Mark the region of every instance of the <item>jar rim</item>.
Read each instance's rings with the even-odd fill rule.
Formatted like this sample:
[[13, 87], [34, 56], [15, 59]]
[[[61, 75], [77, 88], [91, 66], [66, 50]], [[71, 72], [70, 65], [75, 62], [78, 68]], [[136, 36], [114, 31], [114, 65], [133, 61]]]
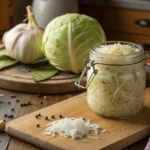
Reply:
[[[136, 46], [139, 50], [140, 49], [141, 50], [135, 53], [124, 55], [118, 55], [116, 56], [120, 56], [118, 57], [122, 56], [120, 57], [124, 56], [122, 57], [127, 56], [131, 55], [129, 56], [134, 55], [140, 53], [142, 53], [140, 52], [145, 50], [139, 45], [131, 42], [123, 41], [107, 41], [105, 42], [100, 42], [92, 46], [91, 49], [92, 50], [96, 52], [98, 51], [93, 50], [95, 49], [93, 48], [99, 45], [110, 44], [120, 43], [120, 44], [124, 43], [122, 44], [128, 44]], [[103, 55], [108, 55], [115, 56], [117, 55], [107, 54], [99, 52], [98, 52], [99, 53]]]
[[[98, 63], [103, 63], [107, 64], [107, 62], [103, 59], [107, 57], [107, 59], [110, 58], [108, 59], [112, 60], [112, 64], [115, 64], [113, 63], [115, 59], [116, 60], [117, 60], [119, 56], [120, 61], [122, 59], [126, 61], [122, 64], [130, 64], [137, 63], [143, 60], [144, 58], [144, 49], [140, 46], [137, 44], [131, 42], [123, 41], [107, 41], [105, 42], [101, 42], [96, 44], [91, 47], [90, 55], [90, 59], [97, 62]], [[118, 55], [106, 54], [96, 51], [96, 47], [98, 47], [100, 45], [106, 45], [115, 44], [115, 43], [117, 44], [118, 43], [126, 45], [131, 45], [137, 48], [138, 50], [139, 48], [139, 51], [135, 53], [124, 55]], [[105, 62], [102, 62], [100, 61], [104, 61]]]

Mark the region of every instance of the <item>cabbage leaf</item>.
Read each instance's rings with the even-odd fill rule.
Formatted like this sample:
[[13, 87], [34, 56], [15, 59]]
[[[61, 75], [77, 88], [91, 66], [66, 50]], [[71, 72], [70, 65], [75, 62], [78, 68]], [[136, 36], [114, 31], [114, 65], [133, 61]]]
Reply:
[[0, 60], [3, 59], [8, 58], [7, 52], [4, 50], [0, 50]]
[[48, 70], [38, 70], [32, 71], [32, 79], [36, 82], [38, 82], [49, 79], [50, 78], [53, 76], [57, 73], [58, 73], [58, 70], [56, 69], [50, 69]]
[[18, 61], [8, 57], [4, 59], [0, 59], [0, 70], [5, 68], [8, 67], [12, 66], [18, 63]]

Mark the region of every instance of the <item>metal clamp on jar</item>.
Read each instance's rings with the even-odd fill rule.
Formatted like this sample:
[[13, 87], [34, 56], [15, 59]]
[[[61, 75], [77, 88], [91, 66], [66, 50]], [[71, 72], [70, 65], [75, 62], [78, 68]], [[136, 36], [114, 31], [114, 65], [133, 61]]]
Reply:
[[[114, 44], [119, 42], [114, 42], [107, 42], [94, 45], [91, 49], [90, 54], [90, 61], [85, 63], [85, 67], [80, 77], [76, 80], [75, 85], [82, 88], [87, 89], [87, 101], [90, 108], [95, 112], [102, 116], [107, 117], [119, 119], [123, 119], [136, 114], [143, 108], [144, 102], [145, 81], [146, 81], [145, 73], [144, 60], [144, 50], [139, 46], [133, 43], [125, 42], [120, 42], [121, 45], [127, 45], [138, 50], [137, 52], [125, 55], [119, 55], [105, 54], [96, 50], [98, 49], [105, 45], [105, 46]], [[86, 72], [87, 70], [87, 83], [85, 87], [80, 84], [82, 78]]]
[[[75, 81], [75, 85], [81, 88], [86, 89], [87, 89], [90, 84], [95, 76], [98, 72], [97, 68], [96, 70], [95, 67], [95, 62], [93, 61], [89, 61], [85, 60], [85, 67], [80, 77]], [[86, 73], [87, 71], [91, 69], [92, 66], [93, 71], [89, 79], [88, 78], [88, 83], [87, 81], [86, 86], [83, 86], [80, 84], [83, 77]]]

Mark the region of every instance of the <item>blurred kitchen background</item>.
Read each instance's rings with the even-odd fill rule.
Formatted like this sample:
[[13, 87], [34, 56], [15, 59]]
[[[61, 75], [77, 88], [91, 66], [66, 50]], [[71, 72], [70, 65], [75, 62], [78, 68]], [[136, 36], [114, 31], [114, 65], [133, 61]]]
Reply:
[[145, 50], [150, 50], [150, 0], [77, 0], [21, 0], [0, 0], [0, 37], [6, 31], [15, 25], [22, 22], [25, 18], [26, 12], [26, 5], [33, 5], [33, 10], [35, 14], [36, 19], [40, 27], [44, 29], [51, 20], [57, 16], [67, 13], [71, 13], [76, 12], [88, 15], [98, 20], [104, 29], [106, 34], [107, 40], [120, 40], [134, 42], [142, 45]]

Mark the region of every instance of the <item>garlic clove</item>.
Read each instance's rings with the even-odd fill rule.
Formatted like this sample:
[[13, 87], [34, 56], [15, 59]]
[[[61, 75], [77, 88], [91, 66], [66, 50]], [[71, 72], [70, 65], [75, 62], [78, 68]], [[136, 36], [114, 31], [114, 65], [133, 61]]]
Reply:
[[9, 56], [12, 58], [16, 59], [21, 62], [25, 64], [29, 64], [44, 58], [44, 56], [40, 48], [42, 43], [43, 31], [40, 29], [39, 28], [35, 20], [34, 15], [32, 11], [32, 7], [30, 6], [27, 7], [28, 17], [29, 21], [28, 24], [24, 23], [18, 25], [13, 28], [9, 31], [5, 33], [3, 37], [3, 41]]

